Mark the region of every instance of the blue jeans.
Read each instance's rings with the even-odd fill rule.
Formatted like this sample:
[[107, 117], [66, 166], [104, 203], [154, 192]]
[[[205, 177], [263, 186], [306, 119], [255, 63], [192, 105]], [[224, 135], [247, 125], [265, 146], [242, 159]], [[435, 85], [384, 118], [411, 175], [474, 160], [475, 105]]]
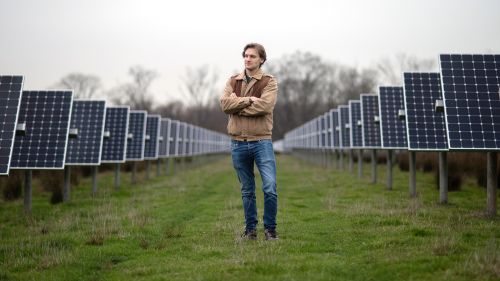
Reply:
[[231, 145], [233, 165], [236, 171], [241, 187], [242, 199], [245, 216], [246, 230], [256, 229], [258, 223], [256, 202], [255, 189], [254, 163], [255, 163], [261, 175], [263, 185], [262, 187], [264, 195], [264, 214], [263, 219], [265, 228], [275, 229], [276, 225], [277, 204], [276, 177], [276, 165], [272, 142], [271, 140], [267, 140], [251, 141], [247, 142], [232, 140]]

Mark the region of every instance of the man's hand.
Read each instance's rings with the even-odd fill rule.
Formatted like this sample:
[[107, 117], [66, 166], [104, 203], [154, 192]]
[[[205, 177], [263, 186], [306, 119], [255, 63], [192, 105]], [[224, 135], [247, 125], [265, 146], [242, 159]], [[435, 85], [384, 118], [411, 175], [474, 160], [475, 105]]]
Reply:
[[237, 97], [236, 93], [233, 92], [230, 96], [230, 98], [236, 98]]

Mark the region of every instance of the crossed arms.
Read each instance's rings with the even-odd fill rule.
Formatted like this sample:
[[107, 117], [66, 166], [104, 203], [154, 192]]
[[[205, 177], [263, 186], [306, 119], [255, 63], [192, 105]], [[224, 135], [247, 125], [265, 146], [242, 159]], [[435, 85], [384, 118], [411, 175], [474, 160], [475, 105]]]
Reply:
[[263, 90], [260, 98], [254, 97], [237, 97], [230, 84], [231, 79], [228, 80], [225, 87], [224, 92], [220, 99], [221, 108], [224, 113], [245, 116], [260, 116], [272, 113], [276, 102], [277, 92], [277, 83], [276, 79], [272, 78]]

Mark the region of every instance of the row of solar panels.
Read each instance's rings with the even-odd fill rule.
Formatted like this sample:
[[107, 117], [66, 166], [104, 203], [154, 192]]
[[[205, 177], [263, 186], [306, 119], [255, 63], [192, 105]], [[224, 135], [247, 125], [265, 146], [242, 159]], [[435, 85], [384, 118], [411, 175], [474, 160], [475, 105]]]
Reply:
[[225, 135], [182, 122], [163, 118], [159, 115], [149, 115], [146, 111], [132, 110], [127, 106], [106, 106], [105, 100], [73, 100], [72, 90], [22, 91], [23, 76], [0, 76], [0, 175], [8, 175], [10, 169], [63, 169], [65, 165], [99, 165], [103, 163], [122, 163], [126, 161], [136, 161], [172, 157], [179, 157], [222, 152], [228, 149], [229, 138]]
[[500, 149], [500, 55], [474, 55], [448, 54], [439, 56], [440, 72], [403, 72], [403, 87], [379, 87], [379, 94], [360, 94], [360, 100], [351, 100], [348, 105], [342, 105], [285, 134], [284, 142], [286, 149], [303, 148], [327, 148], [406, 149], [416, 151], [477, 150], [493, 151]]

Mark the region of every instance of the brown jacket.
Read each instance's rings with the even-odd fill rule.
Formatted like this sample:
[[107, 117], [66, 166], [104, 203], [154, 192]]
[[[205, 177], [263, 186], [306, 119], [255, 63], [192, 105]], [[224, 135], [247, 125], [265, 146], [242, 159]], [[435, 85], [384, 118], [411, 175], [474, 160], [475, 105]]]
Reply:
[[[249, 84], [246, 83], [244, 71], [239, 74], [231, 77], [227, 82], [223, 94], [220, 99], [221, 107], [224, 113], [229, 114], [229, 119], [227, 127], [228, 133], [232, 139], [252, 141], [272, 138], [273, 118], [273, 112], [276, 101], [278, 89], [276, 79], [270, 75], [264, 73], [261, 69], [253, 76]], [[251, 93], [250, 91], [258, 79], [259, 81], [263, 76], [267, 76], [271, 77], [268, 84], [263, 90], [260, 98], [253, 98], [256, 100], [252, 103], [250, 100]], [[241, 93], [241, 97], [236, 96], [231, 85], [231, 78], [234, 77], [238, 80], [242, 80]]]

